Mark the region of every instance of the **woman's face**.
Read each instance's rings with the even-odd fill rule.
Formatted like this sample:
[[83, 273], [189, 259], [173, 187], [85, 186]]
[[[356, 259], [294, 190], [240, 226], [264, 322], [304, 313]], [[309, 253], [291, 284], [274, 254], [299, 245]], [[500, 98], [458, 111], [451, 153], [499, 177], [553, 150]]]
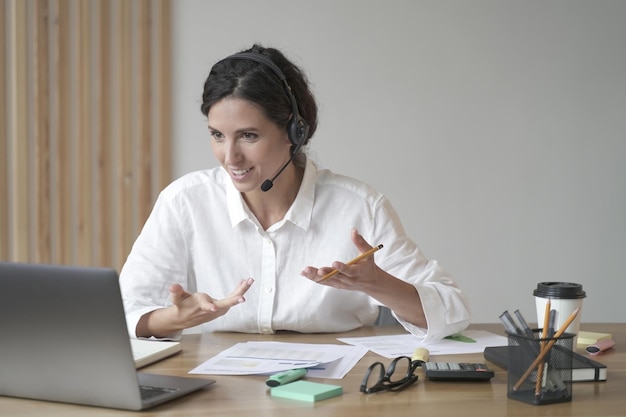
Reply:
[[290, 143], [286, 129], [282, 129], [264, 115], [261, 109], [255, 104], [247, 100], [230, 97], [226, 97], [212, 105], [208, 113], [208, 126], [211, 136], [212, 149], [216, 158], [228, 173], [237, 189], [243, 193], [259, 190], [262, 183], [268, 178], [272, 178], [289, 158], [290, 154]]

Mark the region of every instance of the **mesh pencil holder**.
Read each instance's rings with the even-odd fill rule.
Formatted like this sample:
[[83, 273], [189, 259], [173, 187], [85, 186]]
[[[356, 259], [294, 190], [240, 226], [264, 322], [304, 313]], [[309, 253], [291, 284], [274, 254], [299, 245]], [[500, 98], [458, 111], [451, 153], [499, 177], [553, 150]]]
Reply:
[[508, 397], [520, 401], [536, 405], [568, 402], [572, 400], [572, 367], [573, 361], [572, 350], [574, 334], [564, 333], [558, 338], [541, 338], [541, 329], [533, 329], [533, 336], [508, 333], [509, 354], [508, 359]]

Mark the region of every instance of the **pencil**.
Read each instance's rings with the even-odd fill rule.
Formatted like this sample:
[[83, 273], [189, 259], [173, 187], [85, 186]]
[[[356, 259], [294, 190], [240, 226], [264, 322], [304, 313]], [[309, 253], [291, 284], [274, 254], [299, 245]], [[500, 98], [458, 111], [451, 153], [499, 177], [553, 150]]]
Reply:
[[532, 372], [535, 367], [542, 361], [551, 349], [559, 337], [564, 333], [567, 328], [573, 321], [579, 312], [580, 307], [575, 309], [562, 326], [556, 333], [554, 336], [540, 352], [539, 354], [533, 362], [524, 373], [513, 387], [513, 391], [517, 391], [525, 381]]
[[[545, 340], [548, 336], [549, 319], [550, 317], [551, 303], [550, 299], [548, 299], [545, 306], [544, 321], [541, 338], [540, 345], [540, 351], [543, 350], [545, 344]], [[540, 361], [538, 367], [535, 393], [536, 397], [541, 395], [541, 388], [543, 383], [544, 361]]]
[[[380, 244], [379, 245], [374, 247], [358, 256], [351, 260], [346, 263], [348, 265], [352, 265], [368, 257], [383, 247], [383, 246], [384, 245]], [[323, 276], [320, 280], [320, 282], [329, 278], [337, 274], [338, 270], [334, 269], [334, 270], [327, 274]]]

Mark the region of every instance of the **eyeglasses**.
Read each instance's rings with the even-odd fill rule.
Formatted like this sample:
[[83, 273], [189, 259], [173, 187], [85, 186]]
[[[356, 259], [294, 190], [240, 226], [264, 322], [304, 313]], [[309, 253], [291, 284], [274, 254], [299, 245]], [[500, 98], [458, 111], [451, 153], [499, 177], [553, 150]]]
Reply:
[[[400, 391], [417, 382], [418, 376], [414, 374], [416, 368], [420, 365], [420, 361], [412, 361], [412, 359], [406, 356], [394, 358], [386, 372], [384, 365], [380, 362], [375, 362], [367, 369], [360, 388], [360, 392], [367, 394], [382, 391]], [[372, 375], [377, 367], [379, 370], [378, 378], [374, 383], [375, 376]]]

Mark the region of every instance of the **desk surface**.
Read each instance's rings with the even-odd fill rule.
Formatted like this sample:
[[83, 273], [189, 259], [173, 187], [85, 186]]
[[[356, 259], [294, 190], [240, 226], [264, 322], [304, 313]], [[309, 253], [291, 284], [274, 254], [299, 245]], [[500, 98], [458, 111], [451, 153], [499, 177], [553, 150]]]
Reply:
[[[217, 415], [230, 417], [245, 416], [344, 416], [445, 416], [457, 417], [466, 415], [495, 416], [623, 416], [626, 390], [626, 324], [583, 324], [582, 330], [613, 333], [617, 348], [607, 352], [596, 359], [608, 366], [608, 380], [604, 382], [578, 382], [573, 384], [573, 402], [536, 406], [507, 398], [507, 372], [491, 364], [496, 376], [488, 383], [433, 382], [426, 380], [420, 370], [418, 384], [398, 393], [380, 393], [367, 395], [359, 393], [359, 386], [366, 367], [382, 357], [369, 352], [344, 379], [313, 380], [344, 386], [344, 395], [313, 404], [289, 400], [271, 398], [261, 376], [209, 376], [218, 382], [209, 388], [141, 413], [144, 416], [196, 416]], [[387, 327], [368, 327], [350, 333], [321, 335], [285, 333], [273, 335], [257, 335], [224, 333], [185, 335], [182, 340], [183, 348], [182, 353], [142, 369], [145, 372], [186, 376], [189, 370], [236, 343], [252, 340], [312, 343], [337, 343], [336, 338], [403, 333], [401, 327]], [[137, 413], [124, 411], [12, 398], [0, 397], [0, 414], [8, 416], [137, 416]], [[434, 360], [453, 362], [485, 362], [482, 354], [432, 356]], [[503, 330], [499, 324], [476, 324], [469, 328], [487, 330], [501, 334]], [[384, 364], [390, 360], [383, 358]]]

